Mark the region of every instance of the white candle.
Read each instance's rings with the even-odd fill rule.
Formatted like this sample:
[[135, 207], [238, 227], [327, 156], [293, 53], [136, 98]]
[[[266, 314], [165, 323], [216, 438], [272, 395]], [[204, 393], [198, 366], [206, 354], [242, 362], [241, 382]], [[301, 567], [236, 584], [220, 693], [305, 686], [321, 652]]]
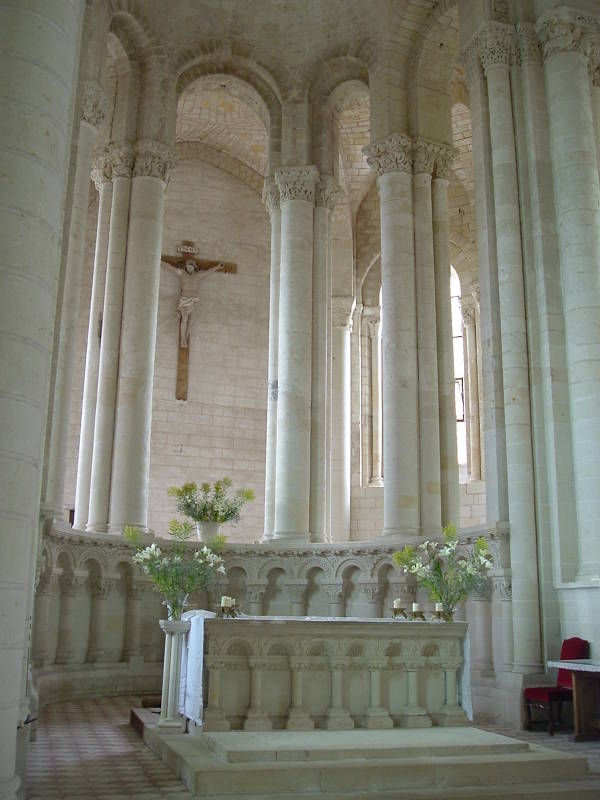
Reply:
[[435, 611], [438, 612], [442, 612], [443, 610], [443, 604], [438, 602], [435, 605]]
[[221, 601], [221, 606], [224, 608], [229, 608], [231, 605], [231, 598], [227, 596], [222, 596]]
[[413, 604], [412, 602], [412, 611], [414, 612], [418, 612], [419, 610], [419, 604], [418, 602], [414, 602]]
[[393, 605], [394, 609], [399, 609], [402, 607], [402, 603], [401, 599], [396, 599], [393, 601]]

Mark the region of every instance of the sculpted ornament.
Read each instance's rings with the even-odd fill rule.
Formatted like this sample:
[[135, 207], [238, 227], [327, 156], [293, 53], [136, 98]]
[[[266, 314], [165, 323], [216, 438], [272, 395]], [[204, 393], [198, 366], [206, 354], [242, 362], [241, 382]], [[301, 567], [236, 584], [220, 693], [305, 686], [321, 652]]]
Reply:
[[332, 317], [332, 326], [335, 328], [348, 329], [352, 329], [353, 298], [347, 297], [333, 297], [331, 309]]
[[534, 25], [530, 23], [520, 23], [516, 25], [516, 49], [518, 52], [520, 64], [541, 64], [542, 60], [542, 49], [540, 41], [535, 31]]
[[572, 51], [589, 55], [589, 48], [590, 42], [597, 41], [597, 37], [600, 32], [600, 18], [587, 15], [566, 6], [546, 13], [536, 24], [536, 28], [544, 47], [544, 59], [548, 60], [558, 53]]
[[153, 140], [146, 139], [135, 142], [135, 154], [134, 177], [152, 177], [161, 179], [167, 184], [169, 180], [176, 163], [176, 152], [172, 149], [161, 143]]
[[102, 183], [110, 182], [112, 178], [112, 166], [106, 150], [100, 150], [94, 154], [92, 163], [91, 178], [94, 183], [96, 190], [100, 191]]
[[86, 81], [83, 86], [81, 100], [81, 120], [94, 127], [98, 127], [104, 118], [107, 105], [107, 98], [99, 85], [91, 81]]
[[345, 191], [339, 187], [332, 176], [323, 175], [316, 186], [316, 201], [315, 203], [317, 207], [325, 207], [331, 211], [339, 203], [345, 198]]
[[405, 172], [412, 175], [412, 140], [404, 134], [394, 133], [389, 136], [371, 145], [364, 147], [362, 151], [370, 168], [374, 170], [378, 176], [391, 172]]
[[489, 68], [496, 66], [502, 66], [509, 67], [511, 62], [512, 46], [512, 27], [499, 23], [488, 23], [482, 30], [479, 35], [479, 56], [486, 75]]
[[435, 178], [446, 179], [449, 174], [456, 155], [456, 150], [452, 147], [442, 146], [438, 146], [437, 150], [436, 167]]
[[270, 217], [275, 212], [280, 211], [280, 191], [274, 178], [270, 177], [265, 179], [263, 186], [262, 200]]
[[415, 141], [413, 153], [414, 161], [414, 175], [422, 173], [432, 175], [438, 153], [439, 147], [433, 143], [419, 139]]
[[134, 154], [133, 147], [127, 142], [122, 142], [109, 144], [106, 150], [106, 158], [110, 165], [112, 178], [118, 177], [129, 178], [132, 176], [134, 161]]
[[279, 188], [281, 201], [283, 203], [289, 200], [304, 200], [314, 204], [315, 200], [315, 185], [319, 175], [317, 168], [314, 166], [307, 166], [303, 167], [277, 168], [275, 175], [275, 179]]
[[460, 304], [463, 322], [463, 326], [475, 325], [475, 305], [472, 296], [467, 295], [463, 295], [460, 300]]
[[380, 334], [381, 313], [379, 305], [374, 306], [363, 306], [362, 313], [362, 322], [367, 336], [371, 338], [376, 338]]

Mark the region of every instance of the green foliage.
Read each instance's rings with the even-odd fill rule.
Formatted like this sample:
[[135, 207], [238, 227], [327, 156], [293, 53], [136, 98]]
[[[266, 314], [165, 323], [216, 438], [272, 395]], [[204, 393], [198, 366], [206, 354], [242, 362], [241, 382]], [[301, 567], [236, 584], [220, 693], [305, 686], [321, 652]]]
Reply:
[[426, 541], [417, 546], [409, 545], [394, 554], [393, 558], [398, 567], [415, 576], [418, 585], [428, 590], [430, 601], [442, 603], [444, 612], [451, 613], [484, 579], [484, 572], [494, 563], [485, 537], [479, 537], [475, 543], [472, 552], [459, 553], [457, 549], [459, 542], [456, 527], [450, 523], [443, 527], [443, 542]]
[[180, 487], [171, 486], [166, 493], [176, 499], [176, 507], [178, 511], [196, 522], [215, 522], [219, 524], [239, 521], [242, 506], [247, 502], [254, 500], [254, 492], [250, 489], [240, 489], [233, 492], [231, 479], [226, 477], [217, 481], [212, 485], [206, 482], [199, 487], [195, 482], [186, 482]]
[[124, 529], [123, 535], [124, 539], [132, 544], [139, 544], [140, 540], [140, 534], [139, 529], [135, 526], [130, 525], [126, 525]]

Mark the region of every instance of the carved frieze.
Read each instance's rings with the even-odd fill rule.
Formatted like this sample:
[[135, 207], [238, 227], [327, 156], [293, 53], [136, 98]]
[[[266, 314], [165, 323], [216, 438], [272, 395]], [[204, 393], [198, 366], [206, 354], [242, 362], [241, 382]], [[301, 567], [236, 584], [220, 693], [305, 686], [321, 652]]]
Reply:
[[275, 177], [280, 193], [280, 202], [284, 203], [290, 200], [304, 200], [314, 204], [315, 200], [315, 186], [319, 176], [318, 169], [314, 166], [306, 166], [302, 167], [294, 167], [280, 168], [276, 170]]
[[485, 74], [491, 67], [500, 66], [509, 67], [511, 63], [511, 58], [513, 50], [513, 27], [498, 23], [488, 23], [481, 30], [479, 34], [479, 55]]
[[540, 41], [533, 24], [529, 23], [520, 23], [516, 25], [515, 44], [515, 50], [518, 54], [520, 64], [541, 64], [542, 60], [542, 47]]
[[262, 200], [270, 217], [274, 213], [280, 211], [280, 192], [276, 181], [273, 177], [266, 178], [263, 185]]

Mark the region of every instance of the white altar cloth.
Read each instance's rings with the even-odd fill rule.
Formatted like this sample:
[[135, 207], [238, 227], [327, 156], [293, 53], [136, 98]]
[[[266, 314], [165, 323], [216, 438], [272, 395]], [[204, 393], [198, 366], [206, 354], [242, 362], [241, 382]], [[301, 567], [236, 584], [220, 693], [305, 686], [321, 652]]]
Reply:
[[[202, 727], [203, 703], [203, 666], [204, 644], [204, 619], [217, 617], [214, 612], [202, 610], [192, 610], [183, 614], [182, 619], [191, 620], [191, 628], [183, 643], [181, 676], [179, 700], [179, 711], [198, 726]], [[470, 636], [467, 628], [463, 646], [463, 664], [458, 673], [458, 701], [469, 720], [473, 720], [470, 679]], [[319, 622], [368, 622], [372, 624], [390, 624], [390, 618], [377, 618], [371, 619], [348, 617], [253, 616], [240, 614], [238, 618], [246, 620], [265, 620], [281, 622], [297, 622], [301, 620]], [[413, 624], [409, 621], [396, 621], [392, 624]], [[433, 621], [432, 625], [439, 624]]]

